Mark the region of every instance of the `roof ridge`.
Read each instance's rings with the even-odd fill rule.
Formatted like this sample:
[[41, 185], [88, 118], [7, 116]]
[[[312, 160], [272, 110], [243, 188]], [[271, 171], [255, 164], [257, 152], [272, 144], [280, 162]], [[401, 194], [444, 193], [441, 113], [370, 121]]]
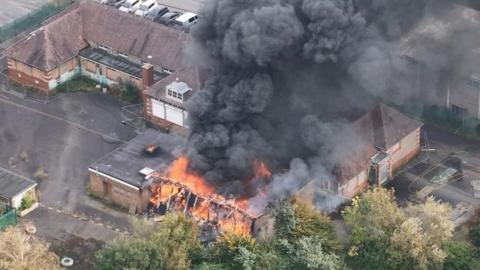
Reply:
[[15, 176], [32, 183], [35, 184], [39, 184], [35, 181], [30, 179], [19, 174], [9, 170], [1, 166], [0, 167], [0, 171], [3, 171], [7, 173]]

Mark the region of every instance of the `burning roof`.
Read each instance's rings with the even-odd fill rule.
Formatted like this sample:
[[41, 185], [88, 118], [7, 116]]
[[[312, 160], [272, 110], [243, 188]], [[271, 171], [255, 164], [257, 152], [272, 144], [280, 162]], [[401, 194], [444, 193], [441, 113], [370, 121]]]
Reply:
[[[172, 163], [167, 170], [150, 174], [149, 179], [152, 183], [151, 189], [153, 194], [150, 200], [150, 208], [163, 215], [166, 211], [178, 211], [190, 215], [199, 221], [212, 223], [218, 226], [221, 231], [226, 231], [241, 234], [250, 234], [252, 230], [255, 220], [262, 214], [263, 209], [255, 209], [250, 206], [248, 197], [238, 198], [223, 196], [216, 193], [216, 188], [210, 184], [202, 177], [189, 171], [188, 165], [189, 161], [186, 157], [180, 157]], [[255, 166], [258, 174], [249, 182], [270, 178], [271, 174], [267, 167], [262, 162], [256, 162]]]

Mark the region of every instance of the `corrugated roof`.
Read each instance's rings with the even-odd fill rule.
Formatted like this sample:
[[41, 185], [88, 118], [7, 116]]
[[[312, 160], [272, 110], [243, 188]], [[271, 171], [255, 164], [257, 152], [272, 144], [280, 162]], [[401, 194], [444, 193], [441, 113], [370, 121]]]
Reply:
[[159, 67], [165, 67], [175, 70], [181, 67], [183, 59], [183, 47], [188, 37], [186, 33], [146, 20], [138, 16], [121, 12], [114, 8], [91, 1], [82, 1], [73, 8], [51, 20], [29, 37], [18, 44], [11, 51], [9, 56], [19, 61], [46, 71], [52, 70], [78, 54], [80, 50], [88, 46], [87, 41], [93, 41], [113, 48], [118, 51], [138, 57]]
[[11, 199], [20, 193], [29, 189], [36, 186], [38, 184], [34, 181], [28, 179], [10, 171], [6, 169], [0, 167], [0, 197]]

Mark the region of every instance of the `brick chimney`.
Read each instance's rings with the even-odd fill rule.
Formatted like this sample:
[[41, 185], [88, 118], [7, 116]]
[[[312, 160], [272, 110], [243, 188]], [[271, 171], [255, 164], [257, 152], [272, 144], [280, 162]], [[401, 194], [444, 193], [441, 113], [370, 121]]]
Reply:
[[153, 65], [149, 64], [150, 63], [146, 63], [142, 65], [142, 79], [144, 87], [144, 89], [150, 86], [154, 83], [154, 69]]

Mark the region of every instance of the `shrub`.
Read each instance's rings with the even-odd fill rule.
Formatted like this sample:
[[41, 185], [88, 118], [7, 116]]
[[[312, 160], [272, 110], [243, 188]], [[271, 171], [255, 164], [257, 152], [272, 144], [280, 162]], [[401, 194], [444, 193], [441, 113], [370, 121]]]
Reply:
[[480, 247], [480, 222], [478, 222], [478, 223], [471, 227], [470, 232], [469, 230], [469, 235], [470, 239], [475, 246]]
[[21, 204], [21, 208], [24, 209], [29, 209], [35, 202], [35, 201], [30, 195], [26, 195], [22, 200]]

